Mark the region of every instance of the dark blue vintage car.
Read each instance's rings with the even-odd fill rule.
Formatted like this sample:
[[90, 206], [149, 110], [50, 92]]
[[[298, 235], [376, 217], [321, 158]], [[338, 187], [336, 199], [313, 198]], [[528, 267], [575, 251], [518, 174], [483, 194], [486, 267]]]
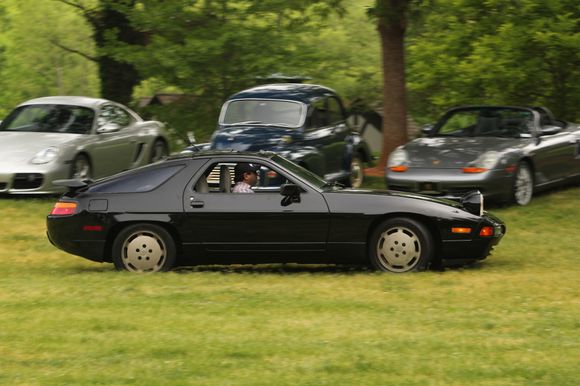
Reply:
[[358, 133], [354, 132], [347, 126], [345, 110], [339, 96], [332, 90], [323, 86], [308, 84], [269, 84], [245, 90], [231, 96], [223, 105], [219, 119], [218, 127], [213, 136], [209, 148], [215, 150], [258, 151], [262, 150], [273, 151], [287, 158], [331, 182], [337, 181], [348, 186], [360, 187], [363, 180], [363, 164], [371, 161], [371, 155], [368, 147]]

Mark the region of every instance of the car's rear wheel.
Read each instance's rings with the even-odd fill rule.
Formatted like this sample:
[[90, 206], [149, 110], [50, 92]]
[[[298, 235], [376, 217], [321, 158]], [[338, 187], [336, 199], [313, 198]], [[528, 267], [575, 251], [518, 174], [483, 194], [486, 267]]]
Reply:
[[513, 201], [517, 204], [522, 206], [526, 205], [530, 202], [533, 195], [533, 177], [531, 169], [528, 163], [524, 162], [520, 162], [514, 177], [513, 190], [512, 188]]
[[433, 238], [428, 229], [421, 223], [413, 219], [401, 217], [387, 220], [376, 227], [370, 239], [369, 251], [371, 264], [377, 270], [398, 273], [402, 273], [412, 271], [418, 271], [426, 269], [433, 256], [434, 250]]
[[113, 245], [113, 261], [117, 269], [135, 272], [153, 272], [168, 271], [175, 265], [176, 257], [176, 250], [175, 243], [171, 235], [162, 227], [152, 224], [134, 224], [123, 229], [116, 238]]
[[72, 163], [71, 176], [72, 179], [77, 179], [81, 180], [92, 179], [92, 170], [90, 162], [87, 156], [83, 154], [78, 154], [74, 159]]
[[364, 179], [364, 172], [363, 174], [364, 165], [362, 159], [357, 155], [352, 156], [350, 171], [351, 169], [350, 182], [350, 186], [354, 188], [359, 188], [362, 186]]
[[160, 140], [156, 140], [153, 145], [151, 154], [150, 159], [150, 163], [154, 163], [160, 161], [164, 159], [169, 155], [169, 151], [167, 146], [164, 141]]

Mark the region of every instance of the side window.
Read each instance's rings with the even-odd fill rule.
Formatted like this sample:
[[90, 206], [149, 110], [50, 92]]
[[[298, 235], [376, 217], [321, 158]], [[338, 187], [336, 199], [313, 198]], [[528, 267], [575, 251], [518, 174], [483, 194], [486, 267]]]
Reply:
[[97, 120], [98, 127], [104, 126], [108, 124], [115, 124], [122, 128], [128, 126], [132, 121], [132, 119], [128, 112], [117, 106], [111, 105], [107, 105], [102, 108]]
[[112, 178], [103, 182], [91, 186], [88, 191], [93, 193], [97, 192], [102, 193], [124, 193], [147, 192], [152, 190], [163, 184], [180, 171], [185, 165], [172, 165], [153, 169], [146, 169], [141, 171], [133, 172], [127, 176], [116, 178]]
[[312, 103], [312, 111], [310, 117], [310, 123], [309, 128], [314, 129], [327, 126], [329, 125], [326, 104], [326, 98], [322, 98]]
[[[237, 162], [223, 162], [221, 163], [215, 163], [206, 168], [205, 173], [194, 183], [194, 191], [201, 193], [232, 193], [239, 179], [235, 174]], [[255, 183], [250, 188], [256, 193], [279, 192], [281, 185], [287, 183], [288, 179], [277, 171], [270, 168], [266, 165], [257, 163], [253, 163], [257, 170]]]
[[344, 120], [344, 116], [341, 104], [340, 103], [335, 97], [331, 97], [329, 98], [328, 99], [328, 108], [329, 122], [330, 124], [334, 124], [345, 121]]

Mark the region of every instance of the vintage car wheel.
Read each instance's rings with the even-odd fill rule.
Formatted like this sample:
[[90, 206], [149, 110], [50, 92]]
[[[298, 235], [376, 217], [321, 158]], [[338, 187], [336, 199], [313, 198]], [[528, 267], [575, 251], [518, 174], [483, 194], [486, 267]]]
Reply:
[[71, 176], [72, 179], [76, 179], [83, 180], [91, 179], [92, 175], [92, 170], [90, 162], [87, 156], [82, 154], [78, 154], [74, 159], [72, 163]]
[[152, 150], [150, 158], [150, 163], [154, 163], [162, 160], [166, 158], [169, 154], [169, 152], [167, 146], [164, 142], [160, 140], [156, 140], [152, 148]]
[[350, 182], [350, 186], [354, 188], [359, 188], [362, 186], [364, 179], [363, 168], [364, 170], [364, 165], [360, 157], [356, 156], [352, 157], [350, 170], [351, 170]]
[[114, 241], [113, 248], [113, 261], [117, 269], [135, 272], [151, 272], [168, 271], [175, 265], [176, 257], [176, 250], [175, 243], [171, 235], [163, 228], [159, 226], [151, 224], [136, 224], [127, 227], [122, 230]]
[[533, 193], [533, 178], [531, 169], [529, 165], [525, 162], [520, 162], [517, 169], [514, 179], [513, 192], [513, 199], [515, 203], [522, 206], [528, 204], [531, 200]]
[[402, 273], [412, 271], [418, 271], [426, 269], [432, 257], [434, 250], [432, 236], [426, 227], [422, 224], [410, 218], [393, 218], [382, 223], [375, 229], [371, 237], [369, 248], [371, 264], [377, 270], [398, 273]]

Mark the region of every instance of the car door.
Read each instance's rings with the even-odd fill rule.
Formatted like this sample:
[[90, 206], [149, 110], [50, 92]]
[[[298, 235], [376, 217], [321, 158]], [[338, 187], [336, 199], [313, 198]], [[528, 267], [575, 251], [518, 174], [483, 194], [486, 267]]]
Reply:
[[552, 134], [540, 135], [537, 140], [535, 161], [537, 182], [539, 185], [553, 181], [565, 178], [575, 173], [577, 165], [577, 153], [578, 151], [577, 138], [572, 131], [564, 129], [558, 133]]
[[345, 162], [345, 158], [347, 147], [346, 139], [349, 134], [349, 130], [346, 124], [345, 114], [342, 104], [338, 98], [334, 96], [327, 97], [327, 109], [329, 118], [328, 118], [333, 131], [333, 141], [329, 145], [327, 153], [328, 161], [332, 166], [332, 171], [338, 173], [349, 169], [350, 165]]
[[287, 176], [286, 172], [272, 164], [261, 162], [261, 176], [277, 174], [276, 180], [280, 184], [286, 181], [297, 182], [303, 189], [299, 202], [284, 207], [281, 202], [283, 197], [274, 186], [256, 189], [256, 193], [232, 193], [224, 190], [223, 186], [228, 184], [216, 182], [217, 171], [226, 167], [230, 168], [227, 174], [231, 176], [233, 164], [241, 160], [231, 159], [224, 159], [210, 163], [196, 174], [184, 194], [185, 228], [190, 230], [187, 237], [186, 243], [190, 244], [189, 249], [203, 251], [204, 255], [221, 260], [248, 262], [259, 260], [273, 261], [278, 260], [299, 260], [304, 258], [325, 255], [329, 221], [329, 211], [326, 202], [320, 193], [306, 185]]
[[92, 148], [90, 154], [92, 161], [95, 177], [107, 176], [131, 168], [134, 162], [138, 136], [136, 122], [135, 118], [120, 106], [110, 104], [102, 107], [97, 118], [97, 139]]

